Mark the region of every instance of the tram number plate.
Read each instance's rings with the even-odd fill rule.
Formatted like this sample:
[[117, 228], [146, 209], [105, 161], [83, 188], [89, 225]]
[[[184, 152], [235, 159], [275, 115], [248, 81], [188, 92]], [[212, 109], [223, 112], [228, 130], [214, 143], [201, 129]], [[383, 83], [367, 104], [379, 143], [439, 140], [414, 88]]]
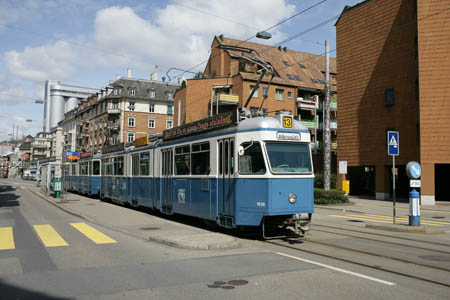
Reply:
[[283, 116], [283, 127], [286, 128], [292, 128], [292, 117], [285, 116], [284, 118]]

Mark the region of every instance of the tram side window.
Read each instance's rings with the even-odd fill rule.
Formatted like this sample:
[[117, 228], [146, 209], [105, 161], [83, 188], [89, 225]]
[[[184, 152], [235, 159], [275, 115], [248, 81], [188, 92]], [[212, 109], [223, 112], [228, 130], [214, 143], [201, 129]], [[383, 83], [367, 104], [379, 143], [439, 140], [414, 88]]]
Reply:
[[266, 169], [263, 156], [262, 150], [259, 142], [245, 142], [240, 145], [245, 149], [244, 155], [239, 157], [239, 172], [242, 174], [266, 174]]
[[79, 175], [88, 175], [88, 165], [85, 161], [85, 163], [81, 163], [80, 166], [80, 172], [81, 174]]
[[116, 157], [114, 163], [114, 175], [119, 176], [123, 176], [124, 174], [124, 157], [122, 156], [118, 156], [120, 157]]
[[100, 175], [100, 161], [93, 161], [93, 175]]
[[132, 175], [134, 176], [138, 176], [139, 174], [139, 155], [137, 154], [132, 156]]
[[208, 141], [207, 143], [195, 144], [192, 145], [192, 175], [208, 175], [210, 172], [210, 146]]
[[140, 176], [147, 176], [149, 175], [149, 171], [150, 153], [148, 152], [142, 152], [144, 153], [140, 153], [140, 162], [139, 160], [140, 168]]
[[71, 171], [72, 175], [76, 175], [76, 170], [77, 164], [73, 164], [71, 170], [72, 168], [72, 173]]
[[111, 158], [107, 158], [105, 161], [105, 175], [113, 175], [113, 167], [112, 163]]
[[188, 145], [186, 146], [176, 147], [175, 150], [175, 175], [189, 175], [190, 173], [190, 146]]

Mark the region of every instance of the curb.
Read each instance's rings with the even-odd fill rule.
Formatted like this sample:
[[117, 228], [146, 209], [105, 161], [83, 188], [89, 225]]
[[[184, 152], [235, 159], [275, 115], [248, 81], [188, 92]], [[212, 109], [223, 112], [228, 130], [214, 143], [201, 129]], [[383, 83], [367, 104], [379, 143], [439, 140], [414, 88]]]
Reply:
[[440, 229], [431, 228], [423, 226], [416, 226], [396, 225], [392, 224], [388, 225], [384, 225], [366, 224], [365, 226], [366, 228], [382, 230], [394, 232], [418, 233], [423, 234], [444, 234], [445, 232], [444, 230]]
[[231, 249], [240, 247], [240, 242], [233, 238], [233, 241], [229, 243], [205, 244], [189, 245], [184, 244], [174, 241], [166, 239], [160, 237], [139, 235], [119, 228], [103, 224], [77, 212], [75, 212], [49, 199], [48, 199], [47, 195], [41, 192], [37, 192], [29, 188], [25, 188], [29, 191], [44, 200], [56, 207], [69, 214], [105, 228], [135, 237], [141, 239], [145, 241], [152, 241], [178, 248], [186, 249], [199, 250], [208, 250], [227, 249]]

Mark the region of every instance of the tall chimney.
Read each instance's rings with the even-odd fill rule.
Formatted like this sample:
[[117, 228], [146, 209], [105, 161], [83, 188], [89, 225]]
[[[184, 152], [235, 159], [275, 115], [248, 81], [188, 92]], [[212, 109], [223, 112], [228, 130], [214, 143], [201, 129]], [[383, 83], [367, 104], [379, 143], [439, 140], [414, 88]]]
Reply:
[[180, 84], [181, 85], [184, 80], [185, 82], [185, 78], [186, 77], [182, 76], [178, 79], [178, 84]]
[[127, 78], [131, 78], [132, 76], [132, 70], [133, 69], [129, 68], [127, 70]]
[[162, 76], [162, 81], [165, 82], [166, 77], [164, 76]]
[[120, 79], [120, 75], [116, 74], [116, 80], [119, 80]]
[[151, 75], [151, 80], [153, 81], [157, 81], [158, 79], [157, 72], [152, 72]]

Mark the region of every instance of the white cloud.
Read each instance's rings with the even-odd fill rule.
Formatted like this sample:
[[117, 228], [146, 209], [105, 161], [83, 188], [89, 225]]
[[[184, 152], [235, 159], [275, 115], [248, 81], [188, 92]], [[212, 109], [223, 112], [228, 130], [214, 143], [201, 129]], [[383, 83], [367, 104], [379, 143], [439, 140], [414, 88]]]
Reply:
[[66, 41], [57, 41], [59, 42], [38, 47], [26, 47], [23, 52], [13, 51], [6, 52], [4, 56], [4, 61], [10, 73], [24, 79], [35, 81], [44, 81], [48, 79], [66, 79], [75, 71], [76, 67], [74, 63], [77, 59], [77, 55]]
[[[295, 6], [286, 4], [284, 0], [264, 1], [253, 0], [249, 1], [232, 0], [228, 1], [216, 0], [207, 1], [193, 0], [179, 1], [182, 5], [170, 4], [164, 8], [156, 10], [156, 20], [147, 20], [137, 15], [133, 9], [126, 7], [111, 7], [98, 12], [94, 23], [96, 44], [103, 49], [113, 49], [117, 55], [107, 55], [102, 57], [102, 62], [110, 65], [139, 64], [149, 65], [158, 64], [167, 67], [178, 67], [187, 68], [208, 58], [208, 52], [214, 35], [223, 34], [229, 37], [240, 39], [248, 38], [256, 33], [256, 28], [264, 29], [272, 25], [284, 17], [294, 12]], [[284, 36], [276, 29], [273, 33], [277, 41]], [[213, 15], [207, 15], [185, 6], [199, 9]], [[251, 27], [242, 26], [245, 23], [251, 23]], [[222, 15], [225, 19], [217, 17]], [[235, 22], [230, 22], [231, 18]]]

